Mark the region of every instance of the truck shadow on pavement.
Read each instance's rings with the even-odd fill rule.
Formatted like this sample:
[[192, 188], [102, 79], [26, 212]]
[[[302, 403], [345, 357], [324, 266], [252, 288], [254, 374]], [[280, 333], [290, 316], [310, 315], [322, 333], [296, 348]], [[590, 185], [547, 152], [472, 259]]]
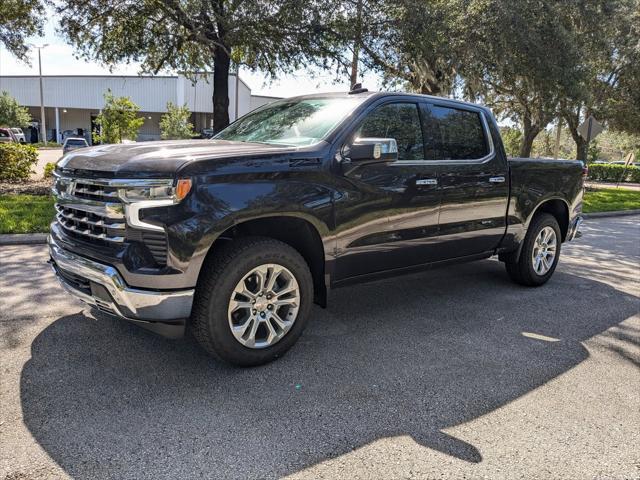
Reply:
[[[270, 478], [289, 474], [386, 437], [409, 434], [418, 444], [469, 462], [482, 462], [482, 454], [475, 446], [447, 434], [442, 430], [484, 415], [548, 382], [583, 361], [589, 354], [580, 342], [602, 332], [637, 313], [639, 299], [589, 278], [559, 271], [548, 285], [532, 290], [510, 284], [499, 262], [486, 261], [333, 291], [329, 310], [314, 308], [314, 319], [297, 345], [282, 360], [254, 369], [235, 369], [207, 357], [192, 340], [169, 341], [118, 320], [82, 312], [60, 318], [43, 331], [32, 343], [32, 357], [22, 372], [20, 387], [24, 422], [40, 445], [73, 478]], [[559, 339], [555, 342], [523, 336], [525, 332]], [[639, 334], [631, 332], [626, 341], [637, 342]]]

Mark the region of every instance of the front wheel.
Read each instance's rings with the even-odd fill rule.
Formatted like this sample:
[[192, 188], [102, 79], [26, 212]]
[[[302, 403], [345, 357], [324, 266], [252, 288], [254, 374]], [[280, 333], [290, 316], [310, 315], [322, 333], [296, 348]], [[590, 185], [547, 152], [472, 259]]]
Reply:
[[313, 282], [307, 263], [297, 251], [285, 243], [270, 238], [248, 237], [241, 238], [221, 247], [202, 272], [196, 291], [191, 321], [191, 327], [195, 337], [208, 352], [227, 362], [241, 366], [252, 366], [266, 363], [284, 354], [297, 340], [306, 326], [313, 297]]
[[561, 233], [557, 220], [550, 214], [544, 213], [535, 216], [530, 225], [524, 240], [521, 253], [518, 261], [509, 261], [505, 262], [507, 272], [513, 281], [522, 285], [531, 286], [540, 286], [547, 282], [554, 272], [560, 256], [561, 240]]

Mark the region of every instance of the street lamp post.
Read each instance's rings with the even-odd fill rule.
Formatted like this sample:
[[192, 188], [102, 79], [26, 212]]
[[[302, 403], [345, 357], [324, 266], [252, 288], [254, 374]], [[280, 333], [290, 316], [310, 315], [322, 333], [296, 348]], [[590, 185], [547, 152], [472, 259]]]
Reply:
[[47, 145], [46, 130], [46, 124], [44, 107], [43, 92], [42, 64], [41, 63], [41, 49], [47, 47], [49, 44], [44, 44], [42, 45], [32, 45], [33, 47], [38, 49], [39, 78], [40, 98], [40, 102], [41, 124], [40, 128], [41, 140], [45, 146]]

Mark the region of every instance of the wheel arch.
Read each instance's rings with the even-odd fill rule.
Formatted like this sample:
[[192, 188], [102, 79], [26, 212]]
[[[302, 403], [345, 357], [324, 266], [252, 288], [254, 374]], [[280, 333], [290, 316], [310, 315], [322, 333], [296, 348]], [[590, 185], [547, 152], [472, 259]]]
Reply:
[[328, 291], [325, 281], [325, 269], [326, 255], [323, 241], [317, 227], [309, 220], [301, 216], [276, 214], [241, 220], [235, 223], [219, 234], [209, 247], [203, 265], [207, 263], [214, 256], [220, 245], [232, 241], [237, 238], [251, 236], [259, 236], [273, 238], [287, 244], [299, 252], [308, 264], [313, 279], [314, 293], [314, 302], [326, 308]]
[[561, 241], [564, 242], [567, 236], [569, 227], [569, 207], [567, 201], [560, 197], [550, 197], [538, 203], [526, 219], [524, 233], [520, 241], [516, 250], [512, 252], [500, 254], [500, 259], [504, 261], [518, 261], [520, 257], [526, 234], [533, 219], [538, 215], [542, 213], [548, 213], [554, 216], [558, 222], [561, 232]]
[[549, 198], [539, 203], [527, 219], [527, 232], [532, 219], [537, 215], [544, 213], [548, 213], [554, 216], [558, 222], [561, 232], [561, 238], [563, 242], [565, 241], [569, 227], [569, 206], [565, 199], [558, 197]]

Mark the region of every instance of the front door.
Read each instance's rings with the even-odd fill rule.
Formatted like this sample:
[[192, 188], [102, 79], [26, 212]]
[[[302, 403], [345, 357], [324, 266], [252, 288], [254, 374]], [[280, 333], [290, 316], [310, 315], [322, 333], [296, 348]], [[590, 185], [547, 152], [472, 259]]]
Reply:
[[337, 281], [352, 277], [381, 271], [414, 266], [434, 260], [434, 245], [438, 231], [438, 213], [440, 201], [440, 191], [438, 185], [438, 166], [426, 161], [420, 108], [418, 102], [393, 100], [375, 106], [355, 128], [349, 140], [356, 138], [394, 138], [398, 145], [398, 161], [391, 164], [362, 165], [344, 172], [345, 197], [336, 202], [337, 254], [335, 277]]

